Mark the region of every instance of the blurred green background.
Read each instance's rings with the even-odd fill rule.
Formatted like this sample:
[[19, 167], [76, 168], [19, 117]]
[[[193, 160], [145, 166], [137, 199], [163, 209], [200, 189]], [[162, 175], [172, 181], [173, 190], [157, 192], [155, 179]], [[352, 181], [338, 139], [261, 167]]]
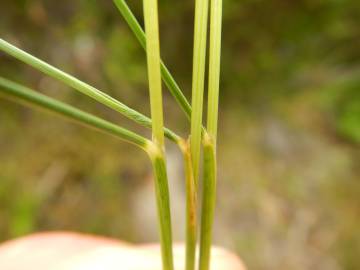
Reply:
[[[219, 144], [219, 187], [215, 229], [215, 243], [235, 250], [252, 270], [298, 269], [360, 270], [360, 150], [360, 5], [358, 0], [224, 0], [224, 14]], [[41, 230], [73, 230], [105, 235], [135, 242], [156, 241], [157, 236], [151, 168], [146, 156], [136, 148], [99, 133], [75, 125], [55, 116], [28, 109], [0, 97], [0, 241]], [[149, 112], [145, 54], [111, 1], [2, 0], [0, 6], [0, 29], [1, 37], [101, 89], [145, 114]], [[162, 57], [189, 98], [191, 89], [192, 42], [194, 1], [177, 1], [161, 0], [160, 7]], [[7, 56], [0, 53], [0, 74], [44, 93], [149, 136], [149, 132], [133, 124], [116, 113]], [[168, 145], [168, 157], [174, 224], [174, 236], [177, 241], [183, 239], [184, 189], [181, 158], [175, 146]], [[165, 90], [165, 123], [186, 137], [190, 126], [169, 93]], [[142, 15], [142, 2], [129, 0], [129, 5], [141, 21]]]

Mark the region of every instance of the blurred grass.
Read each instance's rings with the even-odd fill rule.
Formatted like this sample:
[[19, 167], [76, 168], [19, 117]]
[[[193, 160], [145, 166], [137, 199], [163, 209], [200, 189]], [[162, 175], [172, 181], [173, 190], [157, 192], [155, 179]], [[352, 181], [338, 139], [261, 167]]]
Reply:
[[[219, 145], [219, 195], [215, 231], [215, 242], [237, 250], [251, 269], [327, 269], [359, 269], [360, 237], [358, 230], [360, 183], [359, 159], [360, 125], [360, 50], [360, 8], [357, 0], [301, 0], [297, 1], [229, 0], [224, 3], [223, 53]], [[0, 241], [38, 230], [76, 230], [107, 235], [137, 242], [156, 240], [156, 228], [151, 187], [151, 170], [145, 156], [134, 148], [100, 134], [73, 125], [53, 116], [33, 111], [0, 98]], [[145, 54], [110, 1], [50, 1], [2, 0], [0, 18], [1, 36], [59, 67], [98, 87], [144, 113], [149, 114]], [[189, 97], [191, 85], [193, 1], [160, 1], [162, 56]], [[51, 96], [96, 113], [145, 134], [150, 134], [111, 111], [0, 53], [0, 73]], [[183, 190], [178, 153], [170, 147], [169, 164], [174, 172], [170, 180], [176, 209], [175, 218], [182, 220]], [[186, 119], [167, 92], [164, 99], [167, 125], [184, 135], [188, 132]], [[141, 1], [128, 1], [138, 18], [142, 18]], [[183, 231], [181, 226], [175, 230], [175, 239], [182, 239]]]

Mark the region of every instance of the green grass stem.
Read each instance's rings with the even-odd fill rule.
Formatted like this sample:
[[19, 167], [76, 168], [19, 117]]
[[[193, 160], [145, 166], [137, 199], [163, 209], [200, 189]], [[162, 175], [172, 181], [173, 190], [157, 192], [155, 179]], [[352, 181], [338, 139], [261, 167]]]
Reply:
[[207, 126], [207, 131], [213, 139], [215, 146], [217, 141], [218, 115], [219, 93], [220, 68], [221, 50], [221, 38], [222, 16], [222, 0], [211, 0], [210, 15], [210, 27], [209, 50], [209, 76], [208, 81], [208, 103]]
[[151, 113], [152, 123], [153, 139], [162, 149], [164, 146], [163, 116], [162, 87], [161, 83], [160, 60], [160, 50], [159, 33], [158, 10], [158, 4], [157, 0], [143, 0], [144, 8], [144, 16], [146, 35], [147, 67], [148, 73]]
[[157, 151], [151, 156], [155, 173], [155, 185], [159, 225], [162, 260], [163, 270], [174, 270], [173, 259], [171, 221], [168, 182], [166, 168], [164, 139], [163, 118], [162, 86], [160, 64], [160, 50], [159, 33], [158, 10], [158, 0], [143, 0], [144, 10], [144, 15], [146, 39], [147, 65], [149, 85], [151, 111], [152, 123], [153, 141], [156, 147]]
[[207, 33], [208, 11], [208, 0], [195, 0], [195, 11], [194, 34], [193, 64], [192, 87], [192, 104], [191, 127], [191, 142], [190, 140], [195, 183], [197, 186], [199, 172], [200, 156], [201, 147], [202, 129], [203, 99], [204, 89], [205, 67]]
[[219, 91], [220, 70], [221, 48], [221, 36], [222, 14], [222, 0], [211, 0], [210, 15], [210, 27], [209, 50], [209, 66], [208, 99], [207, 132], [204, 136], [204, 169], [203, 192], [202, 210], [201, 217], [200, 242], [199, 270], [209, 270], [210, 266], [212, 230], [214, 215], [214, 211], [216, 200], [216, 186], [217, 178], [216, 171], [217, 165], [216, 154], [218, 119]]
[[[162, 78], [164, 82], [168, 89], [184, 112], [189, 120], [191, 116], [191, 108], [190, 104], [183, 93], [179, 86], [164, 63], [161, 60], [161, 72]], [[128, 24], [130, 28], [138, 40], [141, 46], [146, 50], [146, 40], [145, 33], [134, 15], [128, 6], [125, 0], [114, 0], [114, 2], [120, 12]]]

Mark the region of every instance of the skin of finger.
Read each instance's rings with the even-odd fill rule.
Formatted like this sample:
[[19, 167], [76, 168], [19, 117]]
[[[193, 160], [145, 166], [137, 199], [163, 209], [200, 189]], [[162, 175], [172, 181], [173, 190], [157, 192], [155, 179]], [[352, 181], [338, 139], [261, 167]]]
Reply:
[[[15, 270], [34, 269], [43, 270], [47, 269], [62, 270], [95, 270], [106, 269], [110, 270], [114, 269], [131, 270], [161, 270], [160, 247], [156, 244], [134, 245], [108, 238], [82, 234], [65, 232], [50, 232], [35, 234], [6, 242], [0, 245], [0, 265], [2, 270]], [[225, 269], [234, 270], [246, 270], [240, 259], [232, 253], [221, 248], [213, 247], [212, 252], [211, 270], [221, 270]], [[175, 270], [184, 269], [184, 244], [175, 244], [174, 248]]]

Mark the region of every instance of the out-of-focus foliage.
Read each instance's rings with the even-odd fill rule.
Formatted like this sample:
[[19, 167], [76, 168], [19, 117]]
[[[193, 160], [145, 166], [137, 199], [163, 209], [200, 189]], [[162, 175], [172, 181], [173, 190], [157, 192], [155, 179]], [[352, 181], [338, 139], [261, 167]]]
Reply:
[[[360, 235], [358, 231], [360, 211], [359, 153], [360, 133], [360, 8], [359, 0], [243, 0], [224, 0], [224, 13], [219, 150], [219, 190], [215, 232], [215, 243], [237, 250], [251, 269], [299, 269], [351, 270], [360, 269]], [[131, 241], [157, 240], [154, 202], [150, 166], [145, 156], [134, 148], [100, 134], [73, 125], [55, 117], [30, 110], [0, 97], [0, 241], [37, 230], [69, 229], [108, 235]], [[149, 114], [145, 57], [144, 53], [111, 1], [2, 0], [0, 6], [0, 35], [28, 51], [92, 84], [144, 113]], [[190, 97], [193, 18], [193, 1], [160, 1], [161, 55], [186, 93]], [[144, 131], [117, 114], [7, 56], [0, 54], [0, 74], [49, 95], [148, 135], [149, 131]], [[176, 149], [168, 147], [171, 188], [173, 200], [176, 239], [183, 239], [184, 185], [181, 181], [181, 159]], [[167, 91], [165, 97], [165, 113], [167, 125], [184, 135], [188, 132], [187, 121]], [[141, 21], [142, 15], [142, 1], [128, 0], [129, 5]]]

